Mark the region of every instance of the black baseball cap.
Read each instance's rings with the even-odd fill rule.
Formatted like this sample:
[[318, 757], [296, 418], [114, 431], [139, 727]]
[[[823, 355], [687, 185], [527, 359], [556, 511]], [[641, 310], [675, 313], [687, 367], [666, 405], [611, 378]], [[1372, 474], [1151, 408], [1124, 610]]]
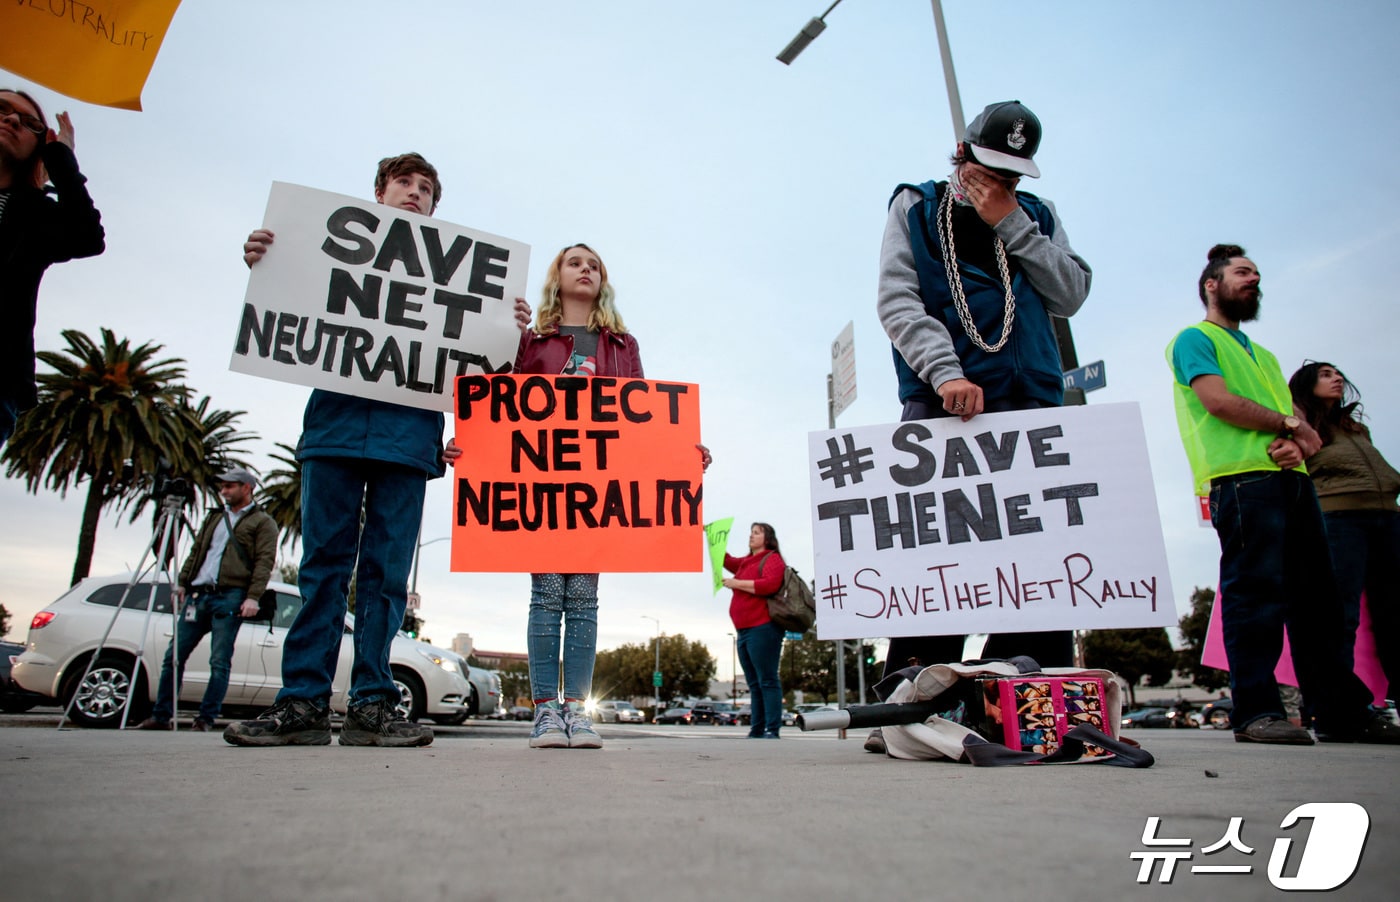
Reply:
[[989, 104], [968, 126], [962, 139], [971, 149], [976, 162], [989, 168], [1010, 171], [1034, 178], [1040, 177], [1040, 170], [1032, 158], [1038, 149], [1042, 135], [1041, 124], [1033, 112], [1017, 100]]

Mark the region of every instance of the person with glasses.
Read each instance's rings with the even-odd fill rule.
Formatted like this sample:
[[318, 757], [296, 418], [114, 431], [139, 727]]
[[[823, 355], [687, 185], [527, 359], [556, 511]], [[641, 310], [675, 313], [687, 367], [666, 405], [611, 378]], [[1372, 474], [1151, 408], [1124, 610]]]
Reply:
[[5, 300], [0, 315], [0, 449], [5, 445], [15, 429], [18, 414], [36, 403], [34, 331], [39, 284], [48, 265], [103, 253], [106, 235], [74, 155], [74, 130], [67, 112], [57, 115], [58, 132], [51, 130], [38, 103], [24, 91], [0, 88], [0, 296]]
[[[891, 342], [904, 421], [956, 416], [966, 421], [981, 413], [1055, 407], [1063, 403], [1063, 371], [1051, 315], [1071, 317], [1085, 301], [1092, 281], [1090, 267], [1071, 247], [1052, 203], [1017, 189], [1021, 177], [1040, 177], [1034, 158], [1043, 135], [1039, 118], [1019, 100], [990, 104], [968, 125], [950, 160], [953, 168], [946, 180], [898, 185], [890, 202], [880, 255], [877, 312]], [[992, 635], [983, 651], [983, 657], [1029, 656], [1043, 667], [1073, 665], [1072, 631]], [[891, 638], [885, 665], [886, 677], [914, 663], [927, 665], [961, 661], [965, 635]], [[865, 745], [870, 752], [885, 751], [878, 730]]]

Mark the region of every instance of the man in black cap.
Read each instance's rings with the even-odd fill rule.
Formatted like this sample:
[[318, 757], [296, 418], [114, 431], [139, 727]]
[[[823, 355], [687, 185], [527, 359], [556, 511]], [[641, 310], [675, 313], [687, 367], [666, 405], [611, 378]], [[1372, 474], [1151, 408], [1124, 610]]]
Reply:
[[[278, 529], [273, 518], [252, 501], [256, 480], [247, 470], [232, 468], [219, 476], [219, 491], [227, 506], [212, 509], [202, 523], [173, 593], [181, 618], [176, 642], [168, 646], [163, 663], [157, 698], [151, 716], [138, 725], [140, 729], [171, 729], [179, 683], [182, 679], [186, 660], [204, 636], [212, 633], [210, 655], [210, 677], [198, 714], [191, 726], [194, 731], [208, 732], [218, 716], [227, 687], [236, 637], [243, 618], [257, 617], [260, 598], [267, 587], [275, 560]], [[178, 666], [172, 679], [172, 666], [178, 644]]]
[[[891, 201], [881, 251], [877, 311], [892, 344], [904, 421], [949, 416], [968, 420], [980, 413], [1060, 406], [1063, 400], [1062, 368], [1050, 315], [1071, 316], [1089, 294], [1090, 266], [1072, 250], [1052, 204], [1016, 188], [1020, 178], [1041, 176], [1034, 159], [1043, 133], [1036, 115], [1017, 100], [990, 104], [969, 125], [951, 160], [954, 169], [946, 181], [899, 185]], [[989, 640], [983, 657], [1031, 656], [1042, 666], [1069, 666], [1074, 661], [1070, 631], [998, 634]], [[961, 660], [964, 635], [892, 638], [885, 666], [886, 676], [915, 662], [925, 665]]]

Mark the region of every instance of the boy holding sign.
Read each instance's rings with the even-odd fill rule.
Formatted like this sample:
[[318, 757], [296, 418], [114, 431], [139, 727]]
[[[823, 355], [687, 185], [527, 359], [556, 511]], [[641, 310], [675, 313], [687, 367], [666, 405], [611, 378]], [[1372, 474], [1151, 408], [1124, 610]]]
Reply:
[[[296, 458], [302, 463], [302, 557], [298, 582], [305, 602], [288, 632], [282, 666], [283, 686], [273, 706], [254, 720], [231, 724], [223, 735], [230, 744], [248, 746], [330, 743], [329, 701], [347, 607], [347, 587], [354, 570], [357, 590], [352, 681], [340, 744], [367, 746], [427, 746], [433, 740], [431, 728], [407, 721], [396, 707], [401, 699], [388, 665], [390, 643], [403, 622], [409, 571], [421, 521], [427, 480], [444, 476], [445, 463], [461, 455], [455, 444], [442, 445], [444, 418], [440, 412], [316, 389], [309, 398]], [[434, 212], [443, 192], [435, 168], [417, 153], [382, 159], [375, 180], [376, 202], [427, 216]], [[270, 251], [275, 235], [263, 228], [252, 232], [242, 249], [250, 269]], [[515, 299], [516, 317], [522, 330], [529, 323], [530, 307], [523, 299]]]

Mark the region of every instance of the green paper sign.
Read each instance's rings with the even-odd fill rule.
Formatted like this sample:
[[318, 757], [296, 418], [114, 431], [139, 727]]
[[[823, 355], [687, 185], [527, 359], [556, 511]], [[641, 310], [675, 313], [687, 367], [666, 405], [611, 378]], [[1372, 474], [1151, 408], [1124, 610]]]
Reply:
[[733, 521], [732, 516], [705, 525], [706, 540], [712, 567], [713, 587], [712, 594], [717, 594], [722, 587], [724, 572], [723, 564], [726, 551], [728, 537]]

